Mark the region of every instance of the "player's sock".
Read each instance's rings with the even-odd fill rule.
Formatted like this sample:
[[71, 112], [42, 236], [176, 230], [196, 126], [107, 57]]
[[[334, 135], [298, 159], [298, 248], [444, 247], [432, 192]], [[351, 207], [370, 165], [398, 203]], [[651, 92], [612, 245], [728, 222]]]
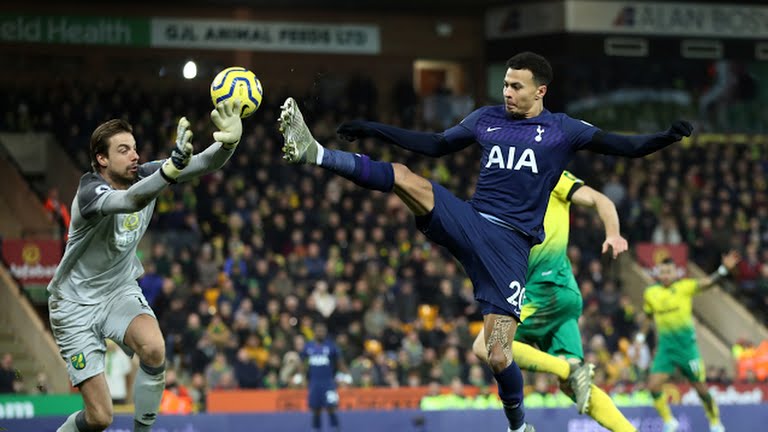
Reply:
[[710, 393], [708, 393], [701, 397], [703, 407], [704, 407], [706, 415], [709, 421], [710, 425], [715, 425], [720, 423], [720, 417], [718, 405], [717, 405], [715, 400], [712, 397]]
[[329, 414], [330, 424], [332, 428], [335, 432], [337, 432], [340, 430], [339, 425], [338, 417], [336, 412], [332, 410]]
[[320, 411], [313, 411], [312, 418], [312, 430], [315, 431], [320, 431], [321, 429], [321, 415]]
[[563, 380], [568, 379], [570, 372], [570, 364], [565, 360], [540, 351], [532, 346], [518, 341], [514, 341], [512, 350], [514, 353], [515, 362], [523, 369], [534, 372], [544, 372], [552, 374]]
[[588, 410], [588, 414], [601, 425], [612, 432], [636, 432], [637, 430], [624, 416], [615, 405], [609, 395], [605, 393], [602, 389], [593, 384], [591, 393], [590, 402]]
[[509, 423], [509, 429], [514, 432], [519, 430], [522, 431], [525, 426], [523, 403], [523, 378], [522, 373], [518, 365], [514, 361], [499, 373], [493, 374], [498, 384], [498, 393], [501, 399], [504, 411]]
[[669, 407], [665, 393], [663, 391], [658, 393], [654, 392], [651, 393], [654, 400], [653, 404], [657, 410], [660, 416], [665, 423], [671, 421], [673, 417], [672, 416], [670, 407]]
[[85, 410], [80, 410], [70, 415], [62, 426], [57, 429], [57, 432], [98, 432], [102, 430], [102, 429], [89, 425], [86, 421], [85, 414]]
[[80, 410], [70, 415], [64, 423], [58, 428], [56, 432], [96, 432], [101, 430], [88, 425], [85, 419], [85, 410]]
[[156, 420], [162, 395], [165, 388], [165, 362], [161, 366], [153, 367], [141, 363], [134, 382], [134, 397], [133, 397], [135, 409], [134, 424], [134, 432], [141, 432], [150, 431], [152, 426]]
[[77, 411], [69, 416], [63, 424], [58, 428], [56, 432], [79, 432], [76, 423], [76, 418], [80, 412], [85, 412], [83, 411]]
[[326, 149], [318, 144], [319, 149], [318, 154], [319, 165], [336, 173], [344, 177], [365, 188], [385, 192], [391, 192], [394, 186], [394, 171], [391, 163], [375, 161], [371, 160], [368, 156], [337, 150]]

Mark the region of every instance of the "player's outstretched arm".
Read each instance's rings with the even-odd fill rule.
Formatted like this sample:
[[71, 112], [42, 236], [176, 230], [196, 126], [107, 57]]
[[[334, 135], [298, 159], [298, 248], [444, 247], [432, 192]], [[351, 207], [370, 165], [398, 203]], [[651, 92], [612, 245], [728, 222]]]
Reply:
[[100, 209], [100, 213], [106, 215], [112, 214], [131, 213], [136, 212], [146, 207], [150, 202], [156, 198], [169, 183], [162, 175], [159, 169], [155, 173], [135, 183], [128, 190], [115, 190], [106, 195]]
[[581, 206], [595, 208], [604, 225], [606, 238], [602, 245], [602, 254], [611, 251], [614, 259], [620, 254], [628, 250], [628, 242], [620, 234], [620, 223], [618, 213], [615, 204], [608, 197], [592, 188], [587, 186], [581, 186], [572, 195], [571, 200], [573, 203]]
[[598, 131], [593, 136], [591, 142], [586, 145], [585, 148], [596, 153], [636, 158], [643, 157], [662, 149], [680, 140], [684, 137], [690, 136], [693, 130], [693, 126], [689, 122], [682, 120], [678, 120], [673, 123], [667, 131], [653, 134], [641, 135], [622, 135]]
[[396, 145], [413, 152], [433, 157], [437, 157], [456, 152], [467, 147], [476, 140], [471, 130], [461, 125], [455, 126], [441, 133], [421, 132], [408, 130], [376, 122], [355, 120], [342, 123], [337, 129], [337, 134], [348, 141], [364, 138], [377, 138]]
[[716, 285], [723, 279], [728, 276], [741, 260], [741, 256], [736, 250], [732, 250], [723, 256], [721, 264], [715, 272], [703, 278], [697, 280], [699, 291], [703, 291]]
[[202, 152], [193, 156], [189, 164], [178, 177], [179, 182], [187, 181], [219, 169], [229, 160], [240, 141], [242, 134], [242, 120], [240, 116], [240, 101], [230, 99], [219, 104], [211, 113], [211, 119], [218, 130], [213, 135], [215, 142]]

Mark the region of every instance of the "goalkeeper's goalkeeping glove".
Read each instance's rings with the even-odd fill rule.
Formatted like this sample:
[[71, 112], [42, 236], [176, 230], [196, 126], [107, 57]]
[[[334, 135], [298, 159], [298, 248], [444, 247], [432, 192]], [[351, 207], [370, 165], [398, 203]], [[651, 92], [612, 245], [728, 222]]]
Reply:
[[234, 149], [238, 144], [241, 138], [242, 132], [242, 120], [240, 116], [241, 106], [241, 102], [236, 99], [230, 99], [219, 103], [211, 113], [211, 119], [214, 124], [219, 130], [213, 133], [214, 140], [221, 143], [223, 148], [230, 150]]
[[166, 181], [170, 183], [175, 184], [180, 173], [190, 162], [193, 152], [193, 147], [191, 143], [192, 133], [189, 129], [190, 123], [184, 116], [179, 120], [177, 128], [176, 145], [172, 151], [170, 156], [162, 165], [161, 170], [161, 174]]

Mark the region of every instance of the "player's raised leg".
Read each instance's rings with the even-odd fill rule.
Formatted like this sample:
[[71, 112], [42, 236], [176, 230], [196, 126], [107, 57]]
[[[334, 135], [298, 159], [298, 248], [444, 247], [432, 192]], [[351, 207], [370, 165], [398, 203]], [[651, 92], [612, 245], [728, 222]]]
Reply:
[[134, 421], [134, 432], [150, 431], [156, 419], [163, 391], [165, 387], [165, 347], [164, 340], [157, 321], [151, 314], [141, 314], [134, 317], [127, 328], [123, 342], [140, 357], [140, 366], [134, 382], [134, 404], [135, 408]]
[[348, 179], [365, 188], [386, 192], [392, 191], [394, 184], [394, 171], [391, 163], [373, 161], [367, 156], [348, 152], [326, 149], [315, 140], [305, 122], [296, 102], [293, 98], [288, 98], [281, 108], [280, 123], [280, 130], [286, 140], [283, 149], [285, 160], [292, 163], [318, 165], [330, 170]]
[[57, 432], [98, 432], [106, 430], [112, 424], [113, 408], [109, 391], [103, 371], [97, 375], [87, 379], [77, 386], [82, 396], [84, 404], [84, 409], [76, 412], [69, 416], [63, 425], [57, 429]]
[[[677, 431], [679, 425], [677, 421], [673, 416], [667, 400], [667, 397], [663, 390], [662, 386], [669, 379], [669, 374], [667, 373], [652, 372], [649, 378], [648, 388], [654, 400], [654, 405], [664, 423], [663, 432], [673, 432]], [[655, 363], [659, 360], [658, 359], [655, 359]]]
[[291, 163], [317, 165], [327, 169], [365, 188], [385, 192], [395, 192], [416, 216], [425, 215], [434, 208], [434, 194], [431, 182], [415, 174], [402, 164], [375, 161], [364, 155], [325, 148], [314, 139], [305, 122], [296, 102], [293, 98], [288, 98], [283, 105], [280, 118], [280, 130], [285, 137], [284, 158]]

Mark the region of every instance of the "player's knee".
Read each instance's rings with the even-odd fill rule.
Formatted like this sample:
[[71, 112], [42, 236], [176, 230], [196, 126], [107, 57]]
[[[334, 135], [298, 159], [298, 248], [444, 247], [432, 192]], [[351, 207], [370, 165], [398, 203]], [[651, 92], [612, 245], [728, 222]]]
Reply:
[[392, 163], [392, 167], [393, 169], [395, 182], [397, 183], [406, 179], [413, 174], [411, 170], [406, 166], [400, 163]]
[[86, 421], [90, 427], [96, 430], [105, 430], [112, 424], [113, 420], [113, 413], [111, 407], [105, 406], [101, 406], [88, 410], [86, 414]]
[[487, 349], [485, 346], [485, 342], [483, 336], [482, 338], [480, 333], [473, 343], [472, 350], [476, 357], [480, 360], [484, 362], [488, 361], [488, 356]]
[[709, 391], [704, 384], [698, 384], [697, 385], [693, 385], [698, 394], [701, 400], [706, 401], [711, 398]]
[[510, 365], [511, 359], [504, 353], [502, 347], [498, 346], [493, 347], [487, 358], [488, 364], [494, 374], [500, 373]]
[[137, 353], [142, 363], [152, 367], [159, 367], [165, 362], [165, 346], [162, 340], [158, 340], [147, 343], [139, 347], [139, 349]]
[[661, 383], [653, 382], [655, 381], [650, 381], [648, 385], [648, 390], [652, 393], [661, 393], [662, 389], [662, 387]]

